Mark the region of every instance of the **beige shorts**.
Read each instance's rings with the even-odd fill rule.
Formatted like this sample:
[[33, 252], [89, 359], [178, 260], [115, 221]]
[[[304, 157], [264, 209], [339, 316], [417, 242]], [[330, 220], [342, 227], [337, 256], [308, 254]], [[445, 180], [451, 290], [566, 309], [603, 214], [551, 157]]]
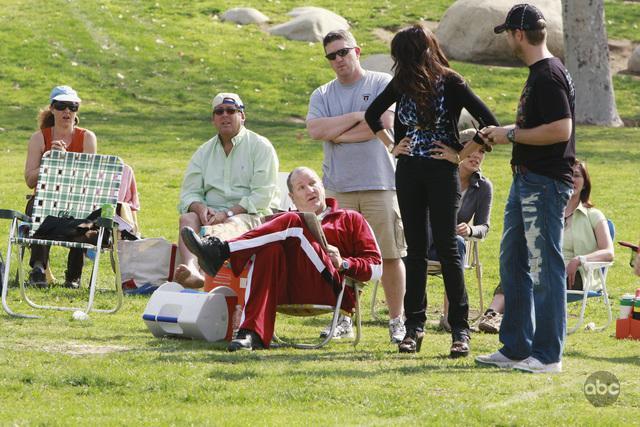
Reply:
[[391, 190], [374, 190], [337, 193], [326, 189], [326, 195], [337, 200], [340, 208], [356, 210], [363, 215], [372, 228], [380, 248], [383, 259], [397, 259], [406, 256], [406, 246], [402, 222], [400, 216], [396, 192]]
[[238, 214], [228, 218], [225, 222], [219, 224], [204, 226], [201, 229], [201, 235], [206, 236], [214, 236], [224, 241], [226, 241], [238, 237], [248, 231], [260, 225], [261, 223], [261, 218], [259, 215], [247, 214]]

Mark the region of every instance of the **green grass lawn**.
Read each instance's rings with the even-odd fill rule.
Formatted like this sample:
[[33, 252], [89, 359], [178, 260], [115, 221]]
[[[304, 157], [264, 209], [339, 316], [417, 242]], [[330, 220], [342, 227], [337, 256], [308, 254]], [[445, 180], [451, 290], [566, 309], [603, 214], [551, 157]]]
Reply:
[[[365, 315], [364, 339], [357, 349], [342, 341], [318, 351], [279, 349], [249, 354], [227, 354], [223, 345], [151, 337], [141, 319], [147, 298], [127, 296], [123, 309], [115, 315], [92, 314], [88, 322], [71, 321], [71, 313], [53, 313], [40, 320], [19, 320], [0, 314], [0, 425], [131, 424], [135, 425], [282, 424], [530, 424], [613, 425], [635, 423], [640, 400], [639, 342], [614, 340], [614, 326], [601, 333], [581, 331], [567, 338], [563, 374], [535, 376], [474, 367], [473, 358], [453, 361], [446, 358], [450, 337], [430, 326], [420, 355], [400, 355], [388, 344], [385, 323]], [[270, 36], [259, 29], [220, 22], [215, 16], [237, 2], [32, 1], [1, 0], [0, 15], [0, 88], [5, 104], [0, 110], [0, 207], [23, 210], [27, 189], [22, 178], [27, 140], [36, 129], [36, 111], [47, 104], [50, 89], [56, 84], [71, 84], [82, 97], [81, 123], [97, 134], [100, 152], [119, 155], [135, 169], [141, 198], [140, 223], [145, 236], [177, 240], [177, 204], [182, 175], [192, 152], [212, 135], [209, 100], [222, 90], [239, 92], [247, 107], [247, 127], [268, 137], [277, 149], [283, 171], [304, 164], [320, 170], [322, 145], [309, 139], [299, 119], [305, 117], [310, 91], [333, 77], [318, 43], [294, 42]], [[577, 131], [577, 154], [587, 161], [594, 184], [592, 199], [617, 226], [616, 240], [637, 241], [640, 231], [637, 216], [640, 128], [579, 127]], [[350, 2], [316, 1], [349, 19], [365, 54], [387, 52], [387, 47], [372, 34], [376, 27], [395, 29], [420, 19], [439, 20], [452, 0], [386, 1], [374, 3], [357, 0]], [[452, 67], [461, 72], [503, 122], [511, 122], [527, 69], [494, 67], [454, 62]], [[498, 280], [497, 262], [503, 210], [511, 178], [508, 147], [499, 147], [487, 157], [483, 172], [493, 180], [495, 190], [491, 232], [480, 248], [484, 269], [484, 300], [488, 301]], [[599, 369], [614, 373], [621, 382], [621, 396], [612, 407], [594, 408], [581, 391], [586, 377]], [[606, 0], [609, 37], [639, 40], [640, 4]], [[613, 77], [619, 113], [625, 119], [640, 121], [640, 79], [630, 76]], [[619, 249], [608, 282], [616, 316], [619, 296], [640, 286], [628, 266], [628, 253]], [[313, 337], [328, 319], [279, 321], [283, 335]], [[263, 2], [252, 0], [242, 4], [259, 8], [277, 23], [286, 21], [285, 13], [298, 4], [288, 0]], [[436, 321], [442, 300], [442, 281], [433, 277], [429, 283], [429, 321]], [[494, 351], [499, 345], [496, 335], [474, 334], [471, 346], [474, 354]], [[67, 303], [85, 294], [56, 288], [33, 293]], [[471, 273], [467, 277], [472, 308], [478, 305], [478, 292]], [[64, 252], [55, 251], [56, 275], [63, 275]], [[605, 319], [603, 309], [587, 313], [598, 323]], [[102, 306], [114, 297], [103, 291], [98, 298]], [[106, 288], [112, 276], [104, 274], [100, 284]], [[6, 253], [6, 236], [0, 240], [0, 251]], [[16, 288], [11, 289], [16, 304]]]

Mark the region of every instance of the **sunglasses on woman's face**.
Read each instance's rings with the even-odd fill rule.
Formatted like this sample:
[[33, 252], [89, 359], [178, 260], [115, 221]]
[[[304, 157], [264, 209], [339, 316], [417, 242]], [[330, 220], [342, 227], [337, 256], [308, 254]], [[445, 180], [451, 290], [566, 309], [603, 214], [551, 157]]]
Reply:
[[52, 105], [54, 109], [59, 111], [63, 111], [68, 108], [71, 112], [77, 112], [79, 108], [79, 104], [77, 103], [71, 102], [57, 101], [53, 101]]
[[328, 60], [332, 61], [336, 59], [336, 56], [345, 57], [353, 47], [346, 47], [348, 48], [343, 48], [331, 53], [325, 55], [325, 56]]

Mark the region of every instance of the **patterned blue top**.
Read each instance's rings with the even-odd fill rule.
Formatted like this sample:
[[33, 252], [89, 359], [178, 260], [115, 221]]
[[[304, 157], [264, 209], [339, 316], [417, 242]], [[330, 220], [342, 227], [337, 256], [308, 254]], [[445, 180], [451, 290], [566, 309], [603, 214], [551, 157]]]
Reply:
[[456, 136], [450, 132], [456, 126], [452, 126], [451, 119], [445, 104], [444, 91], [444, 79], [440, 78], [436, 84], [437, 97], [433, 105], [435, 112], [435, 118], [434, 125], [427, 128], [423, 128], [418, 125], [417, 108], [415, 101], [404, 94], [401, 97], [398, 113], [398, 117], [401, 123], [407, 126], [407, 130], [406, 137], [411, 138], [410, 147], [410, 156], [425, 157], [430, 157], [430, 150], [438, 146], [433, 145], [435, 141], [440, 141], [446, 145], [455, 147]]

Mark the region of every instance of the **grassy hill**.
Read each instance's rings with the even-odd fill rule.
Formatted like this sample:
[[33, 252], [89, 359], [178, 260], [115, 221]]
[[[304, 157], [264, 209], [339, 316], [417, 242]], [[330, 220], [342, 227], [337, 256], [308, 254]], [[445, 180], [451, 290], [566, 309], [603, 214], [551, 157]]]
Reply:
[[[613, 327], [602, 333], [580, 332], [568, 338], [564, 373], [550, 378], [475, 368], [472, 359], [453, 361], [444, 358], [450, 337], [430, 328], [421, 355], [403, 358], [386, 342], [385, 324], [366, 317], [365, 338], [357, 350], [342, 342], [316, 353], [285, 350], [236, 355], [225, 354], [220, 346], [196, 342], [153, 339], [139, 319], [147, 299], [127, 298], [125, 308], [115, 316], [92, 315], [89, 323], [71, 322], [69, 314], [54, 314], [43, 320], [27, 321], [0, 316], [0, 424], [75, 424], [93, 419], [97, 424], [343, 424], [427, 423], [432, 424], [615, 424], [632, 421], [640, 396], [638, 376], [638, 343], [613, 340]], [[0, 1], [0, 90], [5, 104], [0, 110], [0, 207], [22, 210], [27, 189], [22, 178], [27, 141], [36, 128], [36, 112], [47, 104], [50, 89], [59, 83], [74, 86], [83, 100], [80, 123], [97, 133], [100, 152], [120, 155], [136, 172], [141, 198], [140, 224], [145, 235], [177, 239], [177, 202], [182, 175], [193, 150], [215, 133], [209, 122], [211, 97], [221, 90], [238, 92], [247, 106], [247, 127], [268, 137], [277, 149], [283, 171], [304, 163], [319, 170], [322, 158], [321, 144], [308, 139], [303, 123], [311, 90], [333, 77], [319, 43], [296, 42], [270, 36], [258, 27], [221, 22], [217, 15], [238, 3], [230, 1]], [[640, 230], [637, 218], [640, 127], [616, 129], [580, 126], [577, 130], [578, 156], [587, 160], [594, 184], [592, 199], [617, 225], [617, 239], [637, 241]], [[438, 21], [452, 0], [387, 1], [373, 2], [357, 0], [349, 2], [317, 1], [314, 5], [326, 7], [348, 18], [365, 55], [388, 52], [388, 47], [373, 34], [376, 28], [395, 29], [422, 19]], [[511, 122], [527, 69], [494, 67], [454, 62], [452, 66], [464, 76], [504, 123]], [[491, 233], [480, 249], [485, 267], [484, 298], [488, 300], [498, 279], [497, 261], [503, 209], [511, 177], [508, 147], [498, 148], [486, 158], [484, 172], [493, 180], [495, 189]], [[621, 1], [605, 1], [609, 36], [640, 42], [640, 4]], [[586, 376], [599, 369], [617, 374], [623, 390], [617, 403], [609, 408], [593, 408], [581, 393]], [[640, 121], [640, 79], [625, 74], [613, 77], [619, 114], [628, 121]], [[628, 252], [618, 251], [609, 279], [613, 300], [639, 285], [627, 265]], [[251, 1], [241, 4], [256, 7], [280, 24], [296, 1]], [[497, 349], [497, 336], [475, 334], [472, 343], [475, 355]], [[430, 320], [437, 319], [443, 284], [435, 278], [430, 281]], [[323, 321], [286, 321], [287, 332], [315, 334]], [[472, 275], [467, 277], [472, 305], [477, 306], [478, 296]], [[73, 294], [55, 289], [50, 293], [58, 298], [74, 298]], [[601, 311], [589, 313], [598, 321], [605, 320]], [[0, 248], [4, 255], [7, 242], [2, 238]], [[63, 262], [62, 252], [54, 258]]]

